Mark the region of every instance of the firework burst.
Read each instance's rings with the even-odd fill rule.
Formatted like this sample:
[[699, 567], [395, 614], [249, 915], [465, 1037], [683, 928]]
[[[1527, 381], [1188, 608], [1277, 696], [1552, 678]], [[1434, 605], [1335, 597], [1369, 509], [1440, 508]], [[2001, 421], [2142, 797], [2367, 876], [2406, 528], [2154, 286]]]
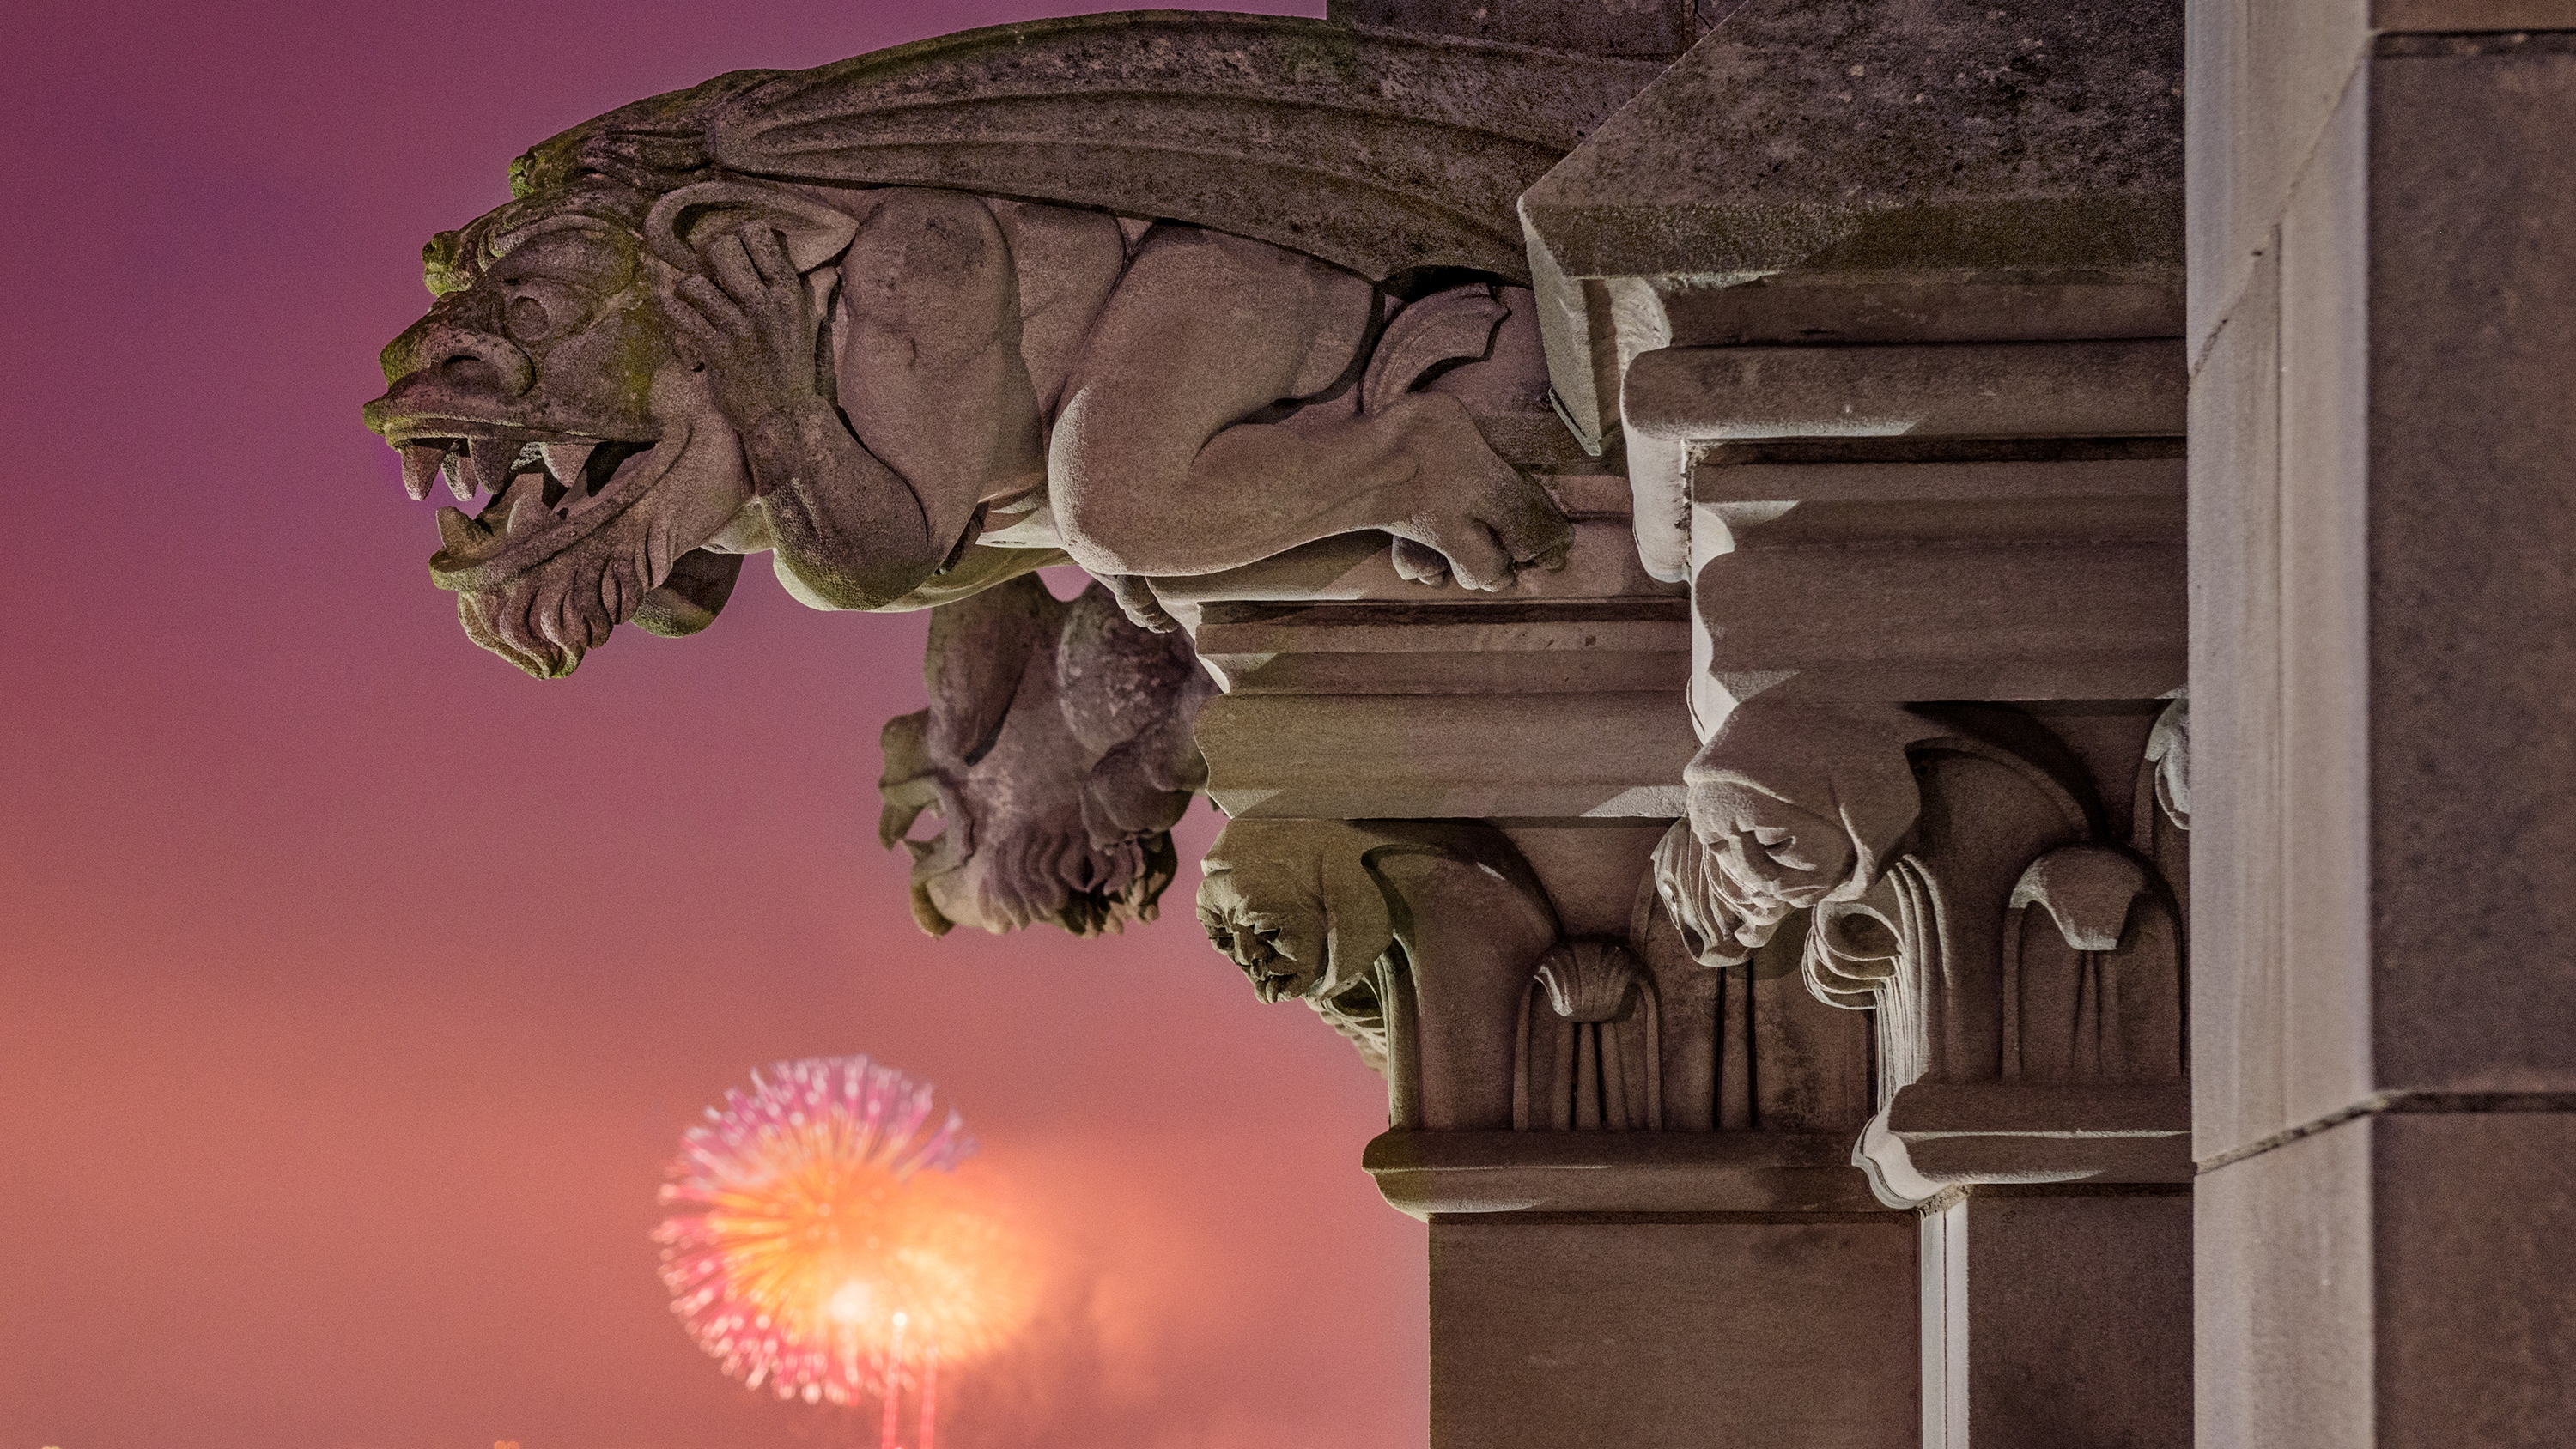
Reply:
[[953, 1109], [932, 1131], [933, 1088], [894, 1069], [855, 1056], [777, 1063], [688, 1132], [661, 1199], [676, 1210], [654, 1235], [664, 1246], [662, 1275], [692, 1336], [731, 1376], [784, 1397], [840, 1404], [882, 1396], [891, 1430], [893, 1400], [909, 1385], [928, 1403], [934, 1365], [988, 1349], [1026, 1316], [1011, 1246], [999, 1225], [967, 1201], [949, 1172], [975, 1148]]

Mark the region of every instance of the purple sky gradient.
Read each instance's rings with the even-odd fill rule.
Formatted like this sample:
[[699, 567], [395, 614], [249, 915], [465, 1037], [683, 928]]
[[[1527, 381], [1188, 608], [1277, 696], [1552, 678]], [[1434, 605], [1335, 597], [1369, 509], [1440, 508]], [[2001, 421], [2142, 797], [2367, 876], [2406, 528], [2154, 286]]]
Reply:
[[979, 1165], [1050, 1222], [1065, 1293], [1018, 1372], [956, 1386], [945, 1443], [1118, 1449], [1389, 1449], [1422, 1441], [1423, 1235], [1379, 1202], [1357, 1155], [1384, 1118], [1380, 1085], [1302, 1009], [1263, 1007], [1193, 929], [1186, 866], [1161, 923], [1121, 938], [919, 936], [905, 911], [903, 862], [873, 844], [878, 726], [919, 703], [923, 616], [823, 615], [794, 606], [756, 565], [721, 623], [689, 642], [623, 631], [568, 681], [536, 683], [469, 645], [426, 575], [430, 512], [401, 498], [393, 455], [357, 426], [380, 346], [423, 309], [418, 245], [504, 199], [506, 161], [526, 145], [617, 104], [743, 66], [807, 66], [904, 40], [1040, 12], [999, 3], [263, 5], [16, 4], [0, 51], [6, 346], [0, 346], [0, 924], [0, 1449], [720, 1449], [834, 1443], [847, 1426], [725, 1381], [666, 1313], [650, 1241], [660, 1171], [696, 1110], [773, 1058], [865, 1050], [941, 1084], [987, 1144]]

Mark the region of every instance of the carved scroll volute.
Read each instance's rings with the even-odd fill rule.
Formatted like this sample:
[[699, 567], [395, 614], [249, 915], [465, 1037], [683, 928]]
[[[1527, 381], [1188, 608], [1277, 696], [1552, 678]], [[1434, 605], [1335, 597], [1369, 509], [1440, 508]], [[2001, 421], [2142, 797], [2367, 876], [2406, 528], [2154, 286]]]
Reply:
[[1477, 821], [1248, 820], [1231, 821], [1208, 852], [1198, 905], [1201, 923], [1218, 949], [1241, 967], [1266, 1000], [1303, 999], [1371, 1056], [1375, 1045], [1389, 1082], [1391, 1125], [1439, 1130], [1500, 1130], [1512, 1125], [1513, 1032], [1534, 965], [1560, 934], [1547, 894], [1506, 836]]
[[1613, 942], [1586, 940], [1559, 944], [1543, 956], [1524, 993], [1520, 1008], [1513, 1085], [1513, 1127], [1523, 1130], [1663, 1130], [1662, 1030], [1654, 984], [1629, 952]]

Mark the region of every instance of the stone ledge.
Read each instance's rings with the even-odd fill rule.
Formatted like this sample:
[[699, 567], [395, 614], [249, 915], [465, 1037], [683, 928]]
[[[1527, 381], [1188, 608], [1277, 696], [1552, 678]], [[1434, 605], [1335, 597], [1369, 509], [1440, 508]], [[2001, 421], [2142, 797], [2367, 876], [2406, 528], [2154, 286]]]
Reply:
[[1371, 1141], [1362, 1160], [1390, 1204], [1416, 1218], [1450, 1214], [1741, 1212], [1794, 1214], [1879, 1211], [1863, 1175], [1851, 1165], [1851, 1139], [1840, 1133], [1738, 1132], [1687, 1133], [1390, 1131]]
[[2374, 0], [2371, 9], [2371, 28], [2383, 34], [2410, 32], [2420, 34], [2576, 30], [2576, 4], [2568, 0]]

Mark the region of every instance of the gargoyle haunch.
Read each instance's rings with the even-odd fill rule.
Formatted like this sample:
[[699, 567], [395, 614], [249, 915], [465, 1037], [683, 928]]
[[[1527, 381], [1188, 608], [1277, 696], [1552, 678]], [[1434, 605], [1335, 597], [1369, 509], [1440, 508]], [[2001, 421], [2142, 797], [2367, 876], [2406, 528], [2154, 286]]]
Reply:
[[1383, 530], [1406, 577], [1491, 590], [1567, 547], [1569, 528], [1544, 491], [1501, 460], [1477, 430], [1476, 398], [1544, 383], [1477, 377], [1480, 367], [1529, 371], [1535, 346], [1497, 344], [1501, 329], [1534, 330], [1511, 199], [1635, 84], [1619, 66], [1509, 47], [1383, 35], [1313, 21], [1162, 13], [1044, 22], [948, 37], [803, 72], [740, 72], [612, 112], [536, 146], [513, 165], [514, 200], [426, 248], [433, 310], [384, 351], [389, 388], [365, 419], [402, 453], [406, 488], [418, 499], [443, 470], [461, 502], [491, 496], [478, 516], [443, 508], [433, 570], [474, 639], [537, 675], [566, 674], [621, 621], [671, 635], [703, 628], [728, 597], [745, 553], [767, 551], [790, 593], [819, 608], [874, 609], [935, 604], [1067, 553], [1148, 617], [1152, 605], [1128, 579], [1221, 573], [1330, 535]]

